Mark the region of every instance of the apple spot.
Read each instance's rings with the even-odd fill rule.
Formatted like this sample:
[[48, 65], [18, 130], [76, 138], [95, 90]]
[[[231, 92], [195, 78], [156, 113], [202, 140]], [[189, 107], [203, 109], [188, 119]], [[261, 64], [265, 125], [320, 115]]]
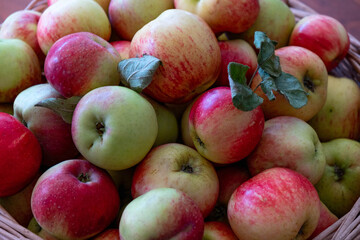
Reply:
[[201, 140], [199, 136], [196, 136], [196, 140], [201, 148], [205, 148], [204, 142]]
[[86, 183], [90, 181], [90, 177], [88, 173], [82, 173], [78, 176], [78, 180], [84, 183]]
[[314, 90], [314, 84], [310, 77], [307, 75], [306, 74], [303, 80], [304, 86], [312, 92], [314, 92], [315, 88]]
[[334, 165], [335, 180], [337, 181], [341, 181], [342, 180], [345, 173], [344, 169], [343, 169], [336, 165]]

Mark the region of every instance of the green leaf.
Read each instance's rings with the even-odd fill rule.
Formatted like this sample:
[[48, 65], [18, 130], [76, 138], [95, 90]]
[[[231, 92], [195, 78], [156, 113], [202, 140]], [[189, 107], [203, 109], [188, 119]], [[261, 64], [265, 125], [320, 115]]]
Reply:
[[140, 93], [144, 89], [151, 83], [154, 74], [158, 67], [160, 66], [161, 62], [158, 58], [146, 54], [139, 58], [132, 58], [123, 60], [119, 62], [118, 67], [118, 71], [121, 76], [121, 82], [126, 86]]
[[262, 80], [261, 85], [262, 90], [266, 95], [270, 101], [275, 99], [275, 95], [274, 95], [273, 91], [277, 91], [277, 88], [275, 83], [274, 78], [267, 73], [261, 68], [260, 67], [258, 71]]
[[80, 101], [81, 97], [75, 96], [73, 96], [73, 97], [65, 99], [61, 98], [51, 98], [45, 99], [36, 104], [35, 106], [40, 107], [44, 107], [50, 109], [60, 116], [61, 116], [64, 121], [69, 124], [71, 124], [72, 120], [73, 113], [78, 102]]
[[290, 74], [286, 73], [283, 72], [278, 78], [275, 78], [275, 83], [279, 92], [286, 97], [292, 107], [296, 108], [300, 108], [306, 105], [308, 100], [307, 95], [308, 95], [306, 91], [303, 88], [301, 84], [298, 79]]
[[235, 107], [243, 111], [250, 111], [254, 109], [258, 106], [262, 104], [263, 99], [253, 92], [253, 91], [246, 83], [246, 73], [249, 68], [248, 66], [233, 62], [228, 63], [228, 70], [230, 89], [231, 87], [232, 100]]

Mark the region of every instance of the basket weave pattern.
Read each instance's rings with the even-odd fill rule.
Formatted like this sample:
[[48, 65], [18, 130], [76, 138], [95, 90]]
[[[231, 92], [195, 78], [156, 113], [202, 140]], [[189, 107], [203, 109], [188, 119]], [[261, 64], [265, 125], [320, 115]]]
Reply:
[[[331, 226], [317, 236], [314, 240], [360, 240], [360, 197], [350, 211]], [[330, 74], [340, 77], [347, 77], [355, 80], [360, 87], [360, 42], [349, 33], [351, 43], [349, 51], [345, 59], [340, 63], [338, 67], [331, 71]], [[0, 240], [16, 240], [20, 239], [31, 240], [43, 240], [40, 237], [18, 224], [14, 218], [0, 205]], [[297, 0], [283, 0], [290, 8], [294, 14], [297, 21], [306, 16], [318, 13], [311, 8]], [[25, 9], [28, 10], [33, 10], [43, 12], [47, 7], [47, 0], [32, 0]]]

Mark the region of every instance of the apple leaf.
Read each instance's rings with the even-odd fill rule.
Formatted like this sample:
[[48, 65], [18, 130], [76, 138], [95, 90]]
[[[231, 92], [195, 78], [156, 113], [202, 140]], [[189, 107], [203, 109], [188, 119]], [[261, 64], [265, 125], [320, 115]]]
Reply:
[[139, 58], [132, 58], [123, 60], [119, 62], [118, 67], [118, 71], [121, 76], [121, 81], [125, 86], [129, 87], [139, 93], [149, 85], [155, 72], [162, 62], [157, 58], [146, 54]]
[[267, 73], [261, 68], [258, 71], [259, 74], [262, 79], [262, 83], [260, 84], [263, 92], [264, 92], [270, 101], [275, 99], [275, 96], [272, 90], [277, 91], [277, 88], [276, 83], [273, 78], [272, 76], [271, 76]]
[[263, 101], [263, 99], [253, 92], [251, 88], [247, 85], [246, 80], [246, 73], [249, 68], [248, 66], [233, 62], [230, 62], [228, 66], [229, 83], [231, 88], [232, 100], [235, 107], [241, 110], [246, 111], [250, 111], [260, 105]]
[[65, 99], [61, 98], [51, 98], [45, 99], [36, 104], [35, 106], [40, 107], [44, 107], [50, 109], [60, 116], [61, 116], [64, 121], [69, 124], [71, 124], [72, 120], [73, 113], [78, 102], [80, 101], [81, 97], [75, 96], [73, 96], [73, 97]]

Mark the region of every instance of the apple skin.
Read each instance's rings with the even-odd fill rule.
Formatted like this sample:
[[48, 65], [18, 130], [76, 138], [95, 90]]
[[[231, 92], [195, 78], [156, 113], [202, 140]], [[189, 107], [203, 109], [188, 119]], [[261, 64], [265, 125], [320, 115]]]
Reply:
[[148, 240], [152, 239], [163, 240], [171, 239], [194, 240], [201, 240], [204, 232], [204, 221], [200, 210], [196, 203], [187, 195], [182, 191], [171, 188], [158, 188], [151, 190], [130, 202], [124, 211], [119, 225], [120, 237], [121, 240]]
[[39, 142], [42, 149], [42, 165], [48, 167], [52, 166], [62, 161], [76, 157], [79, 153], [73, 142], [71, 132], [71, 125], [67, 123], [56, 113], [48, 108], [35, 106], [38, 103], [43, 100], [51, 98], [63, 98], [49, 83], [43, 83], [28, 88], [21, 92], [16, 98], [14, 102], [14, 117], [24, 124], [36, 137]]
[[219, 182], [214, 168], [212, 164], [201, 156], [196, 150], [184, 145], [176, 143], [169, 143], [157, 147], [151, 150], [148, 154], [136, 167], [133, 178], [131, 190], [134, 199], [155, 188], [164, 187], [168, 187], [175, 188], [185, 193], [195, 201], [205, 218], [213, 209], [217, 200], [219, 192]]
[[228, 216], [231, 227], [239, 239], [250, 240], [271, 239], [275, 240], [292, 239], [307, 239], [316, 228], [320, 214], [320, 200], [315, 188], [307, 178], [291, 169], [275, 167], [264, 171], [253, 177], [238, 187], [231, 196], [228, 207]]
[[186, 145], [195, 149], [195, 145], [191, 137], [189, 127], [189, 117], [191, 109], [193, 105], [196, 101], [199, 98], [197, 97], [194, 99], [188, 104], [187, 105], [185, 109], [181, 115], [180, 123], [181, 133], [181, 137], [182, 143]]
[[238, 240], [238, 239], [229, 225], [222, 222], [211, 221], [209, 222], [205, 222], [203, 240]]
[[219, 1], [207, 0], [203, 1], [181, 0], [174, 0], [174, 4], [176, 9], [182, 9], [194, 13], [203, 18], [215, 33], [219, 33], [227, 31], [232, 32], [238, 33], [243, 32], [249, 28], [255, 21], [259, 13], [260, 9], [259, 0], [225, 0]]
[[[318, 113], [325, 103], [327, 95], [327, 86], [328, 74], [325, 66], [321, 59], [314, 53], [307, 49], [296, 46], [287, 46], [275, 50], [275, 55], [279, 56], [282, 71], [290, 74], [297, 78], [302, 85], [304, 90], [308, 93], [308, 101], [306, 105], [301, 108], [297, 109], [291, 106], [285, 96], [276, 91], [274, 94], [276, 99], [272, 101], [269, 100], [259, 86], [254, 92], [264, 99], [264, 100], [261, 106], [264, 112], [265, 118], [268, 119], [278, 116], [293, 116], [308, 121]], [[254, 90], [262, 80], [258, 73], [254, 78], [251, 87]]]
[[81, 98], [74, 111], [72, 122], [72, 135], [75, 145], [81, 154], [89, 161], [98, 166], [107, 170], [122, 170], [133, 166], [140, 162], [151, 149], [157, 136], [158, 130], [157, 120], [155, 111], [151, 104], [142, 96], [129, 88], [118, 86], [105, 86], [94, 89]]
[[114, 47], [106, 41], [93, 33], [85, 32], [80, 32], [67, 35], [58, 40], [51, 48], [45, 60], [44, 73], [49, 83], [63, 96], [67, 98], [74, 96], [83, 96], [88, 92], [98, 87], [112, 85], [119, 85], [120, 81], [120, 76], [117, 70], [117, 65], [121, 59], [120, 55]]
[[221, 59], [220, 49], [216, 37], [208, 25], [201, 18], [196, 15], [186, 11], [177, 9], [171, 9], [163, 12], [158, 17], [141, 28], [134, 36], [131, 42], [130, 53], [130, 58], [139, 57], [145, 54], [151, 55], [161, 60], [162, 64], [155, 73], [149, 86], [144, 89], [143, 93], [160, 102], [177, 104], [189, 102], [196, 96], [206, 90], [214, 83], [218, 76], [220, 71]]
[[255, 50], [251, 46], [251, 45], [244, 40], [240, 39], [235, 39], [237, 40], [219, 41], [219, 45], [221, 53], [221, 71], [219, 76], [214, 85], [217, 86], [229, 86], [228, 67], [229, 62], [236, 62], [245, 65], [249, 67], [248, 71], [246, 73], [246, 77], [249, 82], [253, 74], [257, 68], [257, 56]]
[[40, 145], [34, 134], [19, 121], [16, 118], [9, 114], [0, 112], [0, 191], [0, 197], [6, 197], [15, 194], [28, 185], [36, 176], [39, 170], [42, 158]]
[[12, 103], [18, 94], [23, 90], [33, 85], [41, 83], [41, 69], [40, 65], [39, 60], [33, 49], [25, 42], [19, 39], [0, 39], [0, 77], [1, 81], [0, 86], [0, 103]]
[[325, 204], [321, 202], [320, 209], [320, 215], [318, 223], [316, 228], [312, 234], [309, 238], [310, 239], [312, 239], [319, 235], [322, 232], [336, 222], [339, 218], [331, 212], [330, 211], [326, 206]]
[[341, 217], [351, 210], [356, 201], [360, 196], [360, 191], [357, 184], [360, 182], [360, 143], [354, 140], [341, 138], [322, 143], [326, 158], [326, 164], [325, 171], [321, 179], [315, 186], [319, 194], [321, 200], [333, 214], [340, 218]]
[[118, 228], [116, 229], [111, 228], [104, 231], [93, 238], [90, 239], [94, 240], [120, 240], [119, 230]]
[[166, 10], [174, 8], [174, 4], [173, 0], [153, 0], [149, 1], [135, 0], [111, 0], [109, 7], [109, 19], [114, 31], [119, 35], [121, 39], [130, 41], [138, 30], [142, 28], [146, 24], [153, 20]]
[[44, 62], [45, 56], [40, 47], [37, 38], [37, 25], [41, 15], [41, 13], [36, 11], [30, 10], [21, 10], [15, 12], [8, 16], [2, 24], [0, 30], [0, 38], [6, 39], [10, 39], [14, 38], [22, 40], [28, 44], [34, 51], [38, 57], [40, 65], [42, 66]]
[[326, 142], [338, 138], [347, 138], [356, 140], [360, 139], [360, 128], [359, 124], [360, 118], [360, 88], [354, 80], [344, 77], [341, 78], [329, 75], [328, 80], [327, 98], [325, 104], [321, 110], [310, 120], [308, 122], [314, 129], [322, 142]]
[[301, 46], [310, 50], [317, 54], [323, 61], [328, 71], [330, 71], [338, 65], [340, 61], [344, 59], [348, 52], [350, 45], [350, 41], [348, 33], [344, 26], [336, 19], [326, 15], [317, 14], [304, 17], [296, 24], [290, 36], [289, 45]]
[[250, 154], [260, 140], [264, 127], [264, 116], [260, 107], [255, 108], [254, 110], [245, 112], [238, 109], [233, 105], [230, 87], [217, 87], [209, 90], [202, 94], [196, 101], [192, 107], [189, 116], [189, 130], [195, 146], [198, 152], [207, 159], [213, 162], [223, 164], [230, 164], [241, 160]]
[[118, 41], [113, 41], [109, 43], [118, 51], [119, 55], [120, 53], [121, 60], [130, 58], [129, 57], [129, 56], [131, 41], [123, 40], [116, 40]]
[[[106, 13], [108, 13], [109, 3], [110, 5], [110, 0], [93, 0], [96, 2], [101, 6]], [[48, 7], [49, 6], [50, 6], [56, 2], [61, 1], [59, 0], [47, 0]]]
[[37, 36], [40, 47], [45, 55], [46, 55], [53, 44], [60, 38], [72, 33], [81, 32], [91, 32], [108, 41], [111, 35], [111, 26], [108, 18], [105, 12], [99, 4], [92, 0], [78, 0], [74, 1], [60, 1], [48, 7], [42, 14], [39, 20], [37, 30]]
[[294, 117], [286, 116], [280, 116], [266, 121], [262, 137], [259, 143], [253, 152], [246, 158], [248, 167], [251, 174], [253, 176], [267, 169], [274, 167], [286, 167], [291, 169], [300, 173], [310, 180], [314, 185], [318, 182], [324, 172], [326, 161], [322, 145], [314, 129], [309, 124], [302, 120]]
[[120, 199], [114, 183], [106, 171], [97, 167], [86, 160], [74, 159], [70, 159], [53, 166], [47, 170], [41, 175], [36, 184], [33, 191], [31, 201], [31, 207], [35, 218], [41, 227], [55, 237], [63, 239], [83, 239], [91, 237], [103, 231], [115, 218], [119, 209]]

